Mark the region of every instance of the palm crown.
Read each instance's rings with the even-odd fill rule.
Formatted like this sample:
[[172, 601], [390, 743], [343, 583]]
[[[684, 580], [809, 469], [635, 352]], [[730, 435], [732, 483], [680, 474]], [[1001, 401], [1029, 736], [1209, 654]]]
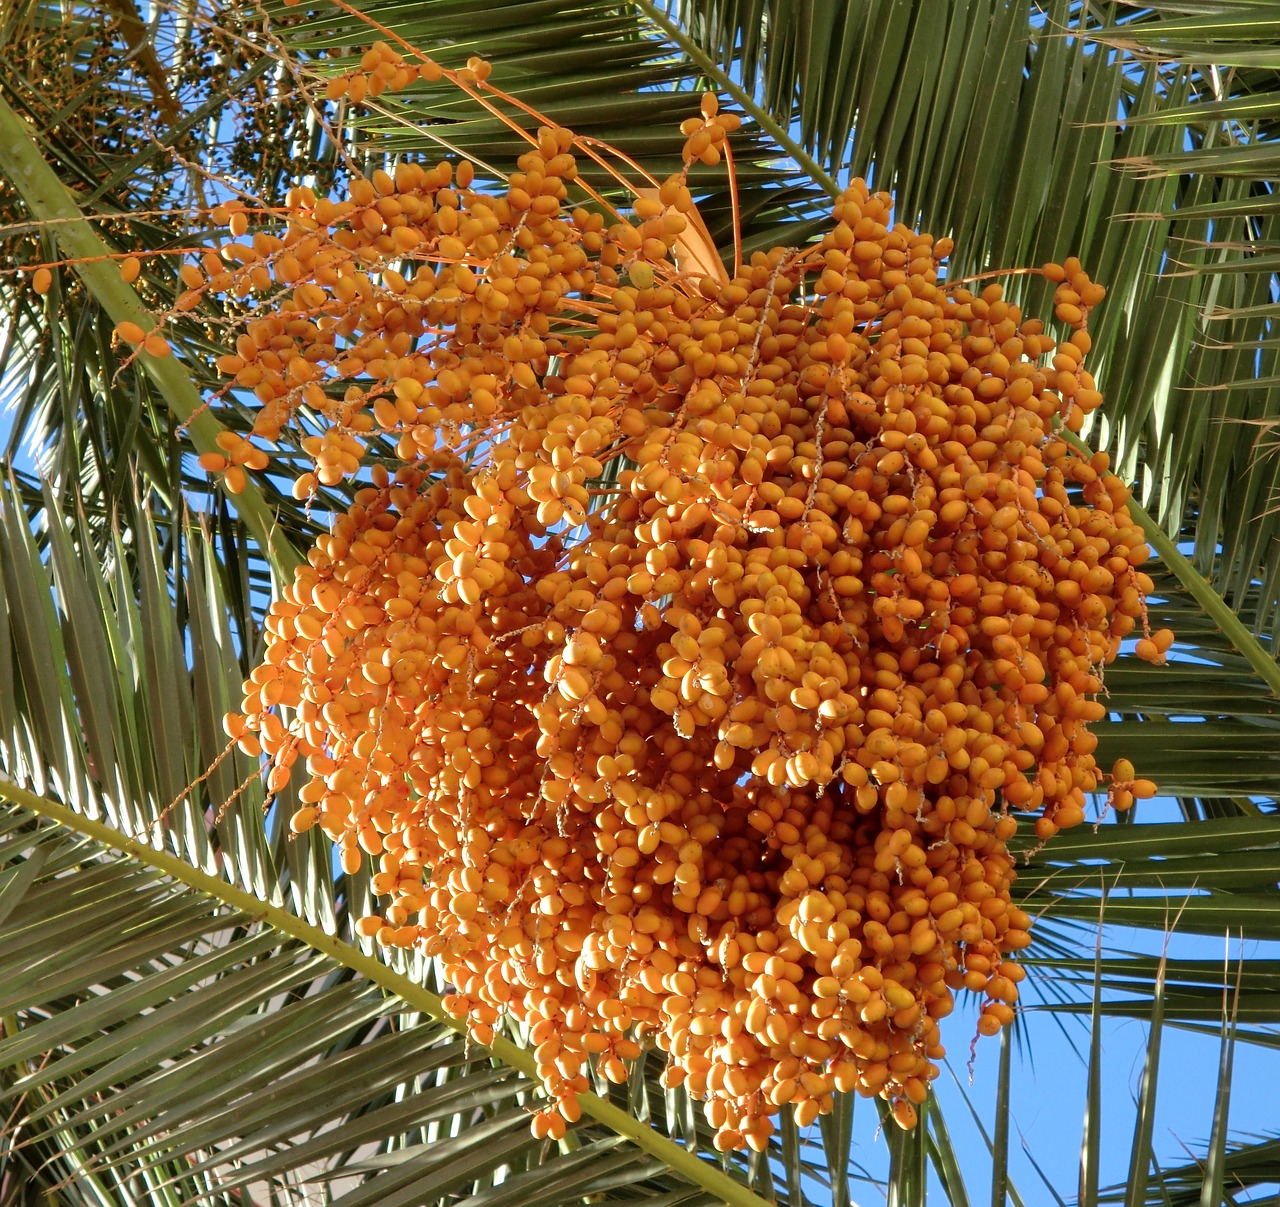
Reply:
[[[178, 252], [205, 239], [206, 207], [229, 190], [269, 206], [301, 177], [319, 190], [399, 156], [466, 155], [482, 166], [512, 162], [519, 149], [509, 126], [446, 89], [425, 85], [363, 105], [324, 106], [324, 82], [350, 52], [389, 32], [453, 65], [482, 52], [507, 90], [579, 133], [607, 141], [660, 177], [678, 164], [676, 128], [706, 86], [745, 116], [736, 146], [736, 200], [722, 171], [695, 176], [700, 211], [718, 247], [800, 246], [821, 229], [831, 198], [852, 173], [894, 192], [898, 217], [955, 238], [954, 278], [1077, 255], [1111, 292], [1093, 332], [1104, 404], [1086, 434], [1133, 483], [1159, 564], [1149, 622], [1175, 630], [1182, 656], [1158, 669], [1125, 655], [1108, 672], [1099, 761], [1125, 755], [1177, 803], [1179, 821], [1151, 821], [1142, 806], [1118, 824], [1060, 837], [1033, 854], [1018, 883], [1019, 904], [1041, 917], [1029, 959], [1040, 1004], [1092, 1020], [1079, 1201], [1098, 1202], [1106, 1180], [1127, 1203], [1241, 1201], [1272, 1180], [1270, 1134], [1228, 1142], [1229, 1068], [1236, 1042], [1274, 1046], [1273, 963], [1241, 958], [1225, 1009], [1221, 969], [1156, 955], [1162, 930], [1264, 941], [1274, 935], [1280, 608], [1274, 387], [1276, 19], [1268, 3], [1024, 5], [1001, 0], [789, 4], [515, 3], [484, 10], [446, 0], [411, 9], [382, 2], [143, 11], [113, 2], [106, 21], [31, 1], [6, 9], [0, 137], [8, 265], [52, 265], [49, 293], [1, 276], [8, 319], [0, 374], [10, 415], [0, 530], [0, 762], [13, 785], [0, 829], [2, 1193], [15, 1203], [42, 1187], [69, 1202], [370, 1202], [850, 1202], [851, 1099], [807, 1135], [788, 1125], [768, 1155], [711, 1161], [710, 1131], [683, 1093], [660, 1086], [656, 1060], [585, 1103], [584, 1122], [558, 1145], [540, 1145], [526, 1130], [533, 1060], [510, 1039], [473, 1049], [442, 1015], [438, 970], [418, 957], [373, 958], [350, 928], [371, 902], [368, 872], [336, 873], [321, 840], [288, 838], [289, 789], [265, 821], [253, 761], [234, 753], [186, 796], [224, 747], [219, 724], [257, 650], [266, 594], [320, 529], [335, 492], [304, 508], [274, 476], [261, 476], [230, 506], [184, 453], [212, 449], [220, 426], [201, 401], [217, 388], [222, 316], [209, 308], [176, 314], [176, 357], [120, 364], [111, 329], [175, 305]], [[1171, 1169], [1152, 1161], [1160, 1035], [1166, 1027], [1221, 1030], [1224, 1077], [1203, 1162]], [[1149, 1019], [1151, 1036], [1128, 1172], [1099, 1169], [1102, 1015]], [[917, 1202], [931, 1177], [954, 1203], [981, 1199], [970, 1158], [952, 1148], [942, 1108], [931, 1101], [916, 1132], [890, 1138], [890, 1200]], [[1006, 1040], [989, 1152], [994, 1202], [1005, 1202], [1013, 1063]], [[1101, 912], [1150, 934], [1145, 953], [1092, 947]], [[1009, 278], [1031, 313], [1049, 300], [1038, 278]], [[141, 252], [141, 277], [125, 286], [113, 260]], [[151, 824], [175, 800], [169, 832]]]

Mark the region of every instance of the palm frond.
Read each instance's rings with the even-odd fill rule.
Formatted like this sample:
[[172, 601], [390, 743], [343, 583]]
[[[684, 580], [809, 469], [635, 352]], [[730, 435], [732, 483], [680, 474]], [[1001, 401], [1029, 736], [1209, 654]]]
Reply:
[[[1216, 1201], [1225, 1202], [1267, 1201], [1256, 1197], [1257, 1192], [1272, 1192], [1276, 1184], [1276, 1171], [1280, 1156], [1280, 1137], [1269, 1135], [1252, 1140], [1233, 1142], [1225, 1151], [1222, 1168], [1223, 1191], [1232, 1195], [1231, 1201], [1222, 1196]], [[1161, 1170], [1148, 1189], [1147, 1197], [1142, 1202], [1163, 1207], [1196, 1207], [1204, 1201], [1205, 1183], [1205, 1167], [1200, 1161], [1191, 1161]], [[1115, 1187], [1102, 1201], [1120, 1202], [1123, 1187]]]

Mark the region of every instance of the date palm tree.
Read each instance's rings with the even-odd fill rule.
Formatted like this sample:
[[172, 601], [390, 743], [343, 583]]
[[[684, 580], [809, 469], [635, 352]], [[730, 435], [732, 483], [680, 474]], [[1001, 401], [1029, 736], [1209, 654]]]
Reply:
[[[441, 983], [430, 961], [376, 955], [351, 927], [371, 902], [368, 872], [342, 874], [316, 837], [289, 838], [290, 794], [266, 802], [251, 760], [222, 753], [220, 724], [259, 648], [264, 603], [321, 528], [333, 494], [307, 510], [267, 474], [234, 500], [214, 491], [194, 463], [222, 428], [207, 409], [224, 328], [213, 306], [177, 315], [173, 356], [121, 364], [112, 328], [174, 306], [180, 253], [208, 239], [208, 205], [233, 193], [268, 208], [300, 179], [320, 191], [396, 157], [453, 154], [502, 165], [518, 152], [507, 125], [427, 83], [361, 107], [326, 102], [324, 80], [377, 37], [397, 36], [454, 66], [483, 53], [510, 93], [662, 173], [677, 164], [676, 127], [708, 87], [745, 117], [736, 154], [737, 213], [722, 173], [698, 178], [699, 207], [720, 247], [799, 246], [821, 229], [830, 199], [853, 174], [894, 191], [899, 217], [955, 239], [955, 277], [1077, 255], [1110, 291], [1093, 337], [1105, 403], [1085, 435], [1132, 483], [1156, 564], [1150, 623], [1179, 635], [1171, 665], [1155, 668], [1125, 653], [1107, 673], [1108, 718], [1097, 726], [1103, 759], [1128, 756], [1165, 798], [1027, 853], [1019, 904], [1039, 916], [1019, 1041], [1031, 1049], [1049, 1018], [1078, 1028], [1086, 1058], [1079, 1184], [1047, 1188], [1062, 1202], [1241, 1204], [1276, 1186], [1276, 1120], [1239, 1109], [1228, 1132], [1232, 1062], [1276, 1048], [1280, 974], [1265, 945], [1280, 936], [1280, 369], [1278, 365], [1280, 18], [1270, 0], [714, 0], [302, 1], [61, 4], [8, 0], [0, 6], [0, 275], [4, 468], [0, 512], [0, 1203], [133, 1204], [850, 1204], [884, 1192], [893, 1204], [1045, 1201], [1045, 1186], [1024, 1183], [1011, 1130], [1018, 1066], [1006, 1037], [981, 1150], [951, 1143], [963, 1096], [929, 1101], [914, 1133], [879, 1132], [880, 1115], [847, 1099], [811, 1133], [786, 1124], [769, 1154], [721, 1159], [695, 1105], [641, 1061], [628, 1086], [584, 1096], [584, 1121], [557, 1144], [529, 1135], [534, 1062], [517, 1034], [472, 1047], [440, 1008]], [[1199, 1151], [1173, 1154], [1156, 1137], [1161, 1039], [1172, 1029], [1220, 1035], [1219, 1089]], [[1102, 1168], [1102, 1039], [1107, 1016], [1147, 1023], [1147, 1066], [1131, 1115], [1107, 1123], [1134, 1136], [1124, 1167]], [[1182, 936], [1232, 936], [1233, 966], [1161, 954], [1168, 929]], [[1009, 288], [1033, 312], [1047, 305], [1042, 287], [1015, 276]], [[887, 1155], [870, 1173], [850, 1160], [853, 1136]], [[132, 253], [142, 272], [125, 285], [117, 261]], [[50, 269], [47, 293], [29, 288], [35, 265]]]

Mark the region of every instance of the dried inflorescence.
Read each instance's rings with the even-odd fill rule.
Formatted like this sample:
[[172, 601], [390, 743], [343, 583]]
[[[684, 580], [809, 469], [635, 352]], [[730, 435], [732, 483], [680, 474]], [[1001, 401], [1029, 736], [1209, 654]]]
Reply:
[[[1101, 399], [1086, 369], [1088, 312], [1104, 295], [1075, 261], [1045, 267], [1067, 337], [1057, 341], [989, 286], [980, 293], [938, 281], [950, 243], [891, 223], [889, 198], [855, 182], [835, 204], [831, 229], [817, 245], [758, 253], [730, 280], [679, 271], [699, 225], [683, 172], [635, 202], [632, 221], [568, 199], [577, 179], [572, 134], [546, 126], [503, 189], [480, 191], [468, 163], [377, 171], [338, 202], [295, 189], [280, 234], [259, 233], [186, 271], [187, 286], [260, 298], [222, 369], [261, 403], [250, 440], [235, 435], [202, 461], [234, 488], [303, 409], [324, 421], [296, 493], [353, 480], [374, 437], [394, 447], [398, 468], [379, 464], [268, 614], [266, 651], [228, 728], [246, 752], [266, 754], [272, 790], [305, 766], [294, 830], [322, 827], [352, 870], [371, 855], [385, 910], [360, 932], [440, 958], [456, 991], [446, 1003], [485, 1042], [504, 1013], [528, 1025], [552, 1108], [535, 1118], [538, 1134], [557, 1136], [576, 1115], [591, 1061], [613, 1082], [649, 1042], [670, 1054], [664, 1080], [703, 1099], [720, 1148], [764, 1147], [780, 1107], [807, 1125], [843, 1091], [884, 1096], [908, 1127], [943, 1054], [939, 1025], [961, 986], [984, 996], [978, 1031], [992, 1035], [1012, 1019], [1031, 919], [1011, 903], [1013, 810], [1035, 811], [1040, 839], [1079, 822], [1102, 778], [1093, 758], [1102, 669], [1143, 615], [1145, 543], [1103, 454], [1079, 456], [1055, 427], [1075, 429]], [[708, 104], [686, 131], [685, 162], [714, 160], [735, 122]], [[380, 47], [362, 66], [387, 84], [413, 72]], [[1154, 790], [1125, 764], [1114, 797], [1118, 807]]]

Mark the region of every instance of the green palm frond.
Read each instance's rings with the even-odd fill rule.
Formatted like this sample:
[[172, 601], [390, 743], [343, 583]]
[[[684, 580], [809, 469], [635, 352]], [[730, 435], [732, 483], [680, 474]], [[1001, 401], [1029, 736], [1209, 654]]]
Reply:
[[[1225, 1151], [1222, 1166], [1222, 1183], [1236, 1202], [1248, 1202], [1250, 1192], [1269, 1191], [1275, 1182], [1275, 1173], [1280, 1156], [1280, 1138], [1273, 1135], [1251, 1142], [1232, 1143]], [[1205, 1170], [1201, 1162], [1187, 1162], [1161, 1171], [1158, 1187], [1153, 1186], [1146, 1201], [1173, 1207], [1198, 1207], [1203, 1200]], [[1120, 1202], [1123, 1188], [1116, 1188], [1105, 1201]]]
[[1179, 797], [1188, 816], [1225, 805], [1232, 813], [1274, 809], [1280, 800], [1280, 702], [1174, 578], [1166, 572], [1156, 576], [1156, 591], [1148, 605], [1151, 626], [1172, 628], [1180, 639], [1172, 661], [1165, 667], [1153, 667], [1132, 656], [1121, 656], [1106, 673], [1108, 717], [1097, 725], [1099, 763], [1108, 765], [1118, 757], [1131, 758], [1141, 775], [1156, 781], [1164, 794]]
[[[220, 718], [237, 704], [244, 663], [257, 645], [257, 628], [246, 599], [232, 600], [218, 571], [208, 530], [161, 530], [135, 497], [129, 542], [115, 536], [103, 561], [82, 512], [67, 516], [47, 489], [39, 512], [30, 513], [13, 487], [0, 488], [0, 762], [9, 778], [38, 792], [53, 791], [87, 817], [102, 819], [131, 836], [160, 823], [192, 864], [211, 872], [221, 865], [231, 879], [272, 900], [291, 890], [293, 906], [332, 930], [334, 907], [327, 853], [308, 841], [289, 842], [283, 820], [297, 804], [285, 790], [268, 829], [263, 820], [264, 793], [253, 762], [227, 746]], [[43, 530], [47, 555], [42, 557], [33, 529]], [[243, 784], [239, 808], [226, 808]], [[175, 559], [182, 570], [175, 577], [169, 567]], [[186, 792], [199, 782], [200, 794]]]

